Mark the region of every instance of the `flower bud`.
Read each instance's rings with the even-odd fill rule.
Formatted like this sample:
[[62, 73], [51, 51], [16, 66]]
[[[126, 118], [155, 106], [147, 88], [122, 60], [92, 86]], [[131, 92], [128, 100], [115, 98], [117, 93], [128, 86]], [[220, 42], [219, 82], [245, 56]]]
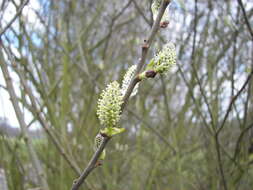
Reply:
[[[124, 96], [131, 81], [135, 75], [135, 74], [137, 67], [136, 65], [132, 65], [127, 71], [123, 79], [122, 83], [121, 92], [123, 96]], [[137, 84], [133, 90], [131, 94], [131, 97], [136, 95], [138, 91], [139, 84]]]
[[[103, 140], [104, 137], [99, 133], [98, 133], [95, 138], [94, 143], [94, 151], [97, 151], [101, 144], [102, 144]], [[106, 153], [105, 149], [104, 149], [101, 154], [99, 158], [100, 160], [104, 160], [105, 158]]]
[[[158, 15], [160, 7], [162, 3], [162, 0], [154, 0], [154, 1], [151, 6], [151, 8], [153, 16], [153, 20], [155, 21]], [[163, 16], [161, 20], [161, 23], [168, 23], [169, 19], [168, 9], [166, 9]], [[164, 24], [160, 27], [165, 28]]]
[[98, 133], [95, 138], [94, 143], [94, 151], [96, 151], [102, 143], [104, 137], [99, 133]]

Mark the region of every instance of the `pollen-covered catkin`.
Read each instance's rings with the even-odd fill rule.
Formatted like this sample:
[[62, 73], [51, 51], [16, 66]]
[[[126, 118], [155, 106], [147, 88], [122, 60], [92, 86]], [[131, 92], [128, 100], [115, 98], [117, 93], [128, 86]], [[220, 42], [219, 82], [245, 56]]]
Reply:
[[174, 44], [170, 42], [170, 43], [165, 44], [162, 50], [155, 55], [154, 60], [153, 58], [154, 64], [153, 68], [155, 72], [159, 73], [163, 73], [170, 70], [172, 66], [174, 66], [176, 63], [176, 50]]
[[[153, 16], [153, 20], [156, 20], [157, 17], [159, 12], [160, 7], [162, 3], [162, 0], [154, 0], [151, 6], [151, 8]], [[169, 20], [169, 18], [168, 7], [165, 11], [165, 12], [161, 20], [161, 22], [164, 22]]]
[[97, 114], [100, 121], [101, 125], [108, 128], [113, 127], [117, 124], [120, 118], [121, 108], [121, 106], [123, 102], [123, 97], [118, 82], [114, 81], [115, 82], [110, 83], [105, 90], [104, 89], [99, 100], [98, 101], [98, 105]]

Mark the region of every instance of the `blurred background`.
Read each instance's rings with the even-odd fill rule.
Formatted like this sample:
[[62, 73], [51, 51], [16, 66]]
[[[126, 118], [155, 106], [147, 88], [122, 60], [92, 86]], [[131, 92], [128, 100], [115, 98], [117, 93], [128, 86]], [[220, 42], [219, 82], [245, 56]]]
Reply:
[[[111, 140], [107, 147], [107, 155], [103, 165], [92, 172], [81, 189], [100, 190], [212, 190], [228, 189], [233, 190], [253, 190], [253, 96], [252, 81], [253, 51], [253, 2], [237, 0], [223, 0], [219, 1], [207, 0], [173, 0], [168, 7], [169, 26], [158, 32], [148, 54], [147, 63], [166, 42], [173, 42], [177, 50], [177, 64], [169, 73], [141, 82], [137, 95], [131, 98], [122, 115], [120, 125], [128, 130]], [[137, 64], [141, 54], [141, 45], [150, 32], [153, 21], [151, 9], [152, 0], [74, 0], [60, 0], [56, 1], [44, 0], [0, 0], [0, 32], [25, 4], [23, 11], [1, 36], [2, 46], [0, 56], [1, 71], [0, 82], [0, 190], [17, 190], [38, 189], [40, 176], [36, 167], [37, 163], [50, 190], [69, 190], [73, 182], [88, 163], [94, 152], [93, 147], [94, 138], [101, 127], [96, 114], [97, 100], [102, 90], [113, 80], [121, 81], [127, 69], [133, 64]], [[6, 84], [9, 78], [16, 95], [17, 104], [21, 112], [22, 124], [17, 118], [10, 100], [10, 88]], [[3, 75], [7, 66], [9, 77]]]

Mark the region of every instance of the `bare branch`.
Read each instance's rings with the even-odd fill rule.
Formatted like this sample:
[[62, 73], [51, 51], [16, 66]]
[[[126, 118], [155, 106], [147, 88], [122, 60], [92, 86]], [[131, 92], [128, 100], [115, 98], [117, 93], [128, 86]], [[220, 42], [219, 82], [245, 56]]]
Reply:
[[110, 139], [110, 137], [105, 137], [104, 136], [103, 141], [98, 149], [95, 153], [92, 158], [88, 164], [88, 166], [86, 168], [77, 180], [75, 180], [71, 189], [72, 190], [78, 190], [79, 188], [90, 173], [96, 166], [97, 161], [99, 158], [99, 157], [106, 146]]
[[234, 103], [240, 95], [243, 92], [250, 81], [253, 75], [253, 68], [252, 71], [251, 71], [243, 85], [237, 93], [231, 100], [226, 112], [226, 113], [222, 122], [219, 128], [216, 133], [217, 133], [218, 136], [219, 134], [223, 128], [228, 117], [230, 112], [231, 112], [232, 108], [232, 107]]
[[[18, 99], [16, 94], [14, 88], [10, 74], [8, 70], [7, 65], [4, 60], [3, 53], [1, 50], [0, 55], [0, 64], [1, 68], [7, 87], [10, 97], [13, 107], [20, 125], [24, 140], [28, 149], [29, 154], [37, 175], [36, 177], [42, 188], [46, 190], [50, 190], [49, 189], [46, 179], [46, 176], [44, 172], [41, 164], [34, 148], [32, 144], [24, 118], [24, 117], [21, 110], [19, 106]], [[2, 44], [0, 44], [1, 46], [2, 48]]]
[[10, 21], [2, 30], [1, 32], [0, 30], [0, 39], [1, 37], [12, 24], [22, 12], [23, 8], [28, 4], [29, 0], [26, 0], [20, 7], [17, 12], [16, 14]]
[[242, 1], [243, 0], [237, 0], [237, 1], [240, 6], [242, 10], [245, 21], [249, 32], [251, 36], [253, 42], [253, 32], [249, 21], [244, 7]]

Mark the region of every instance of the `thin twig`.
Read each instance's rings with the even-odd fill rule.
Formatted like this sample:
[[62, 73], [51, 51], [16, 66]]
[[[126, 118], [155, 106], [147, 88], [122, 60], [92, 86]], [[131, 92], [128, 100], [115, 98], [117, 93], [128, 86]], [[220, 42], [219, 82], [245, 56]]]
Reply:
[[10, 21], [2, 30], [1, 32], [0, 30], [0, 39], [1, 37], [12, 24], [22, 12], [23, 8], [28, 4], [29, 0], [26, 0], [20, 7], [15, 15]]
[[109, 141], [110, 139], [110, 137], [104, 137], [102, 142], [100, 146], [93, 156], [89, 163], [88, 162], [88, 166], [86, 168], [77, 180], [75, 180], [71, 189], [72, 190], [78, 190], [79, 188], [82, 184], [86, 178], [90, 173], [96, 166], [97, 160], [99, 159], [100, 155]]
[[227, 186], [225, 178], [225, 174], [224, 173], [222, 164], [220, 148], [219, 135], [223, 128], [224, 128], [225, 124], [226, 121], [232, 109], [234, 103], [246, 87], [250, 80], [253, 74], [253, 69], [250, 74], [248, 76], [245, 82], [241, 88], [238, 92], [232, 99], [229, 105], [223, 120], [221, 124], [221, 125], [217, 131], [215, 135], [215, 142], [217, 154], [219, 167], [221, 174], [224, 187], [225, 190], [227, 190]]
[[164, 103], [167, 117], [169, 124], [171, 121], [171, 116], [169, 108], [169, 103], [168, 98], [166, 92], [166, 85], [163, 77], [161, 74], [160, 78], [162, 86], [162, 91], [164, 98]]
[[237, 143], [236, 141], [236, 146], [234, 154], [233, 159], [236, 160], [236, 158], [240, 151], [240, 144], [243, 138], [247, 131], [249, 131], [252, 127], [253, 129], [253, 123], [249, 124], [251, 125], [247, 125], [249, 126], [247, 127], [243, 130], [238, 138]]
[[253, 76], [253, 69], [250, 74], [248, 76], [246, 80], [241, 88], [238, 92], [232, 99], [229, 105], [223, 120], [221, 124], [221, 125], [217, 131], [215, 135], [215, 142], [217, 154], [219, 167], [221, 174], [224, 187], [225, 190], [227, 190], [227, 186], [225, 178], [225, 174], [224, 173], [222, 164], [220, 148], [219, 135], [223, 128], [224, 128], [225, 124], [226, 121], [228, 117], [230, 112], [231, 112], [234, 102], [236, 101], [239, 96], [244, 90], [250, 81], [252, 76]]
[[149, 20], [142, 11], [140, 7], [138, 5], [136, 1], [137, 0], [132, 0], [132, 2], [133, 2], [135, 7], [141, 16], [142, 16], [146, 23], [150, 25], [151, 27], [152, 25], [152, 21]]
[[[66, 152], [58, 140], [52, 132], [51, 129], [52, 129], [48, 124], [44, 118], [41, 113], [41, 109], [38, 106], [36, 102], [36, 99], [28, 85], [26, 81], [23, 73], [14, 66], [18, 64], [16, 64], [15, 61], [9, 51], [4, 47], [3, 48], [9, 57], [12, 63], [12, 65], [18, 75], [27, 95], [28, 95], [29, 98], [31, 102], [31, 109], [30, 111], [35, 115], [46, 133], [50, 139], [64, 159], [68, 164], [72, 170], [77, 174], [75, 175], [80, 175], [81, 173], [80, 169], [70, 156]], [[90, 184], [86, 183], [88, 187], [90, 186], [88, 185]]]
[[221, 156], [220, 145], [218, 135], [216, 134], [214, 138], [215, 138], [215, 144], [217, 155], [218, 160], [218, 164], [220, 172], [223, 185], [225, 190], [229, 189], [227, 188], [227, 184], [223, 168]]
[[[170, 2], [170, 0], [163, 0], [161, 7], [160, 7], [158, 15], [156, 20], [153, 25], [149, 36], [147, 39], [148, 40], [144, 40], [144, 44], [142, 46], [142, 53], [141, 58], [137, 66], [136, 72], [135, 75], [138, 76], [145, 62], [149, 48], [160, 26], [160, 22], [163, 15], [166, 9]], [[126, 105], [131, 94], [136, 84], [141, 81], [138, 78], [138, 77], [135, 77], [131, 82], [129, 86], [123, 99], [124, 103], [122, 105], [121, 109], [123, 110]]]
[[230, 112], [231, 112], [232, 108], [233, 105], [242, 92], [243, 92], [250, 81], [253, 75], [253, 68], [252, 71], [251, 71], [243, 85], [237, 93], [231, 100], [226, 112], [226, 113], [222, 122], [219, 128], [216, 133], [217, 133], [218, 136], [219, 134], [222, 130], [224, 127], [226, 121], [228, 117]]
[[[49, 189], [46, 179], [46, 176], [43, 170], [43, 168], [35, 150], [32, 144], [31, 138], [30, 138], [27, 126], [26, 125], [25, 120], [23, 114], [19, 105], [18, 99], [16, 94], [14, 88], [10, 74], [8, 70], [7, 63], [4, 62], [3, 52], [1, 50], [0, 55], [0, 64], [3, 75], [6, 82], [6, 84], [10, 97], [13, 107], [20, 125], [21, 129], [28, 151], [31, 161], [36, 172], [36, 178], [40, 184], [41, 187], [46, 190], [50, 190]], [[1, 48], [3, 44], [0, 44]]]
[[194, 18], [194, 22], [193, 33], [194, 31], [193, 37], [193, 41], [191, 57], [191, 63], [193, 71], [193, 75], [195, 75], [197, 83], [199, 86], [201, 95], [203, 98], [208, 110], [209, 116], [210, 114], [211, 124], [212, 128], [214, 129], [215, 126], [214, 121], [214, 120], [210, 105], [208, 102], [206, 94], [204, 91], [203, 86], [202, 88], [201, 82], [199, 78], [197, 70], [195, 66], [195, 61], [196, 43], [197, 30], [198, 16], [198, 11], [197, 0], [195, 0], [195, 5]]
[[253, 31], [250, 24], [249, 20], [246, 13], [245, 9], [241, 0], [237, 0], [239, 5], [240, 5], [240, 6], [242, 10], [245, 21], [249, 32], [251, 36], [253, 42]]
[[176, 155], [177, 154], [176, 150], [166, 138], [161, 135], [158, 131], [147, 122], [140, 117], [132, 111], [128, 109], [126, 110], [138, 120], [142, 122], [145, 126], [153, 132], [159, 139], [160, 140], [166, 144], [171, 149], [173, 153], [173, 155]]
[[202, 120], [205, 126], [209, 133], [209, 134], [213, 134], [213, 132], [208, 124], [208, 123], [204, 116], [202, 111], [200, 109], [198, 105], [197, 100], [194, 95], [192, 89], [191, 91], [192, 87], [189, 82], [188, 83], [185, 75], [184, 72], [181, 67], [179, 63], [178, 65], [179, 73], [180, 73], [182, 77], [184, 82], [189, 90], [188, 93], [189, 91], [189, 95], [190, 95], [192, 100], [196, 106], [196, 109]]

